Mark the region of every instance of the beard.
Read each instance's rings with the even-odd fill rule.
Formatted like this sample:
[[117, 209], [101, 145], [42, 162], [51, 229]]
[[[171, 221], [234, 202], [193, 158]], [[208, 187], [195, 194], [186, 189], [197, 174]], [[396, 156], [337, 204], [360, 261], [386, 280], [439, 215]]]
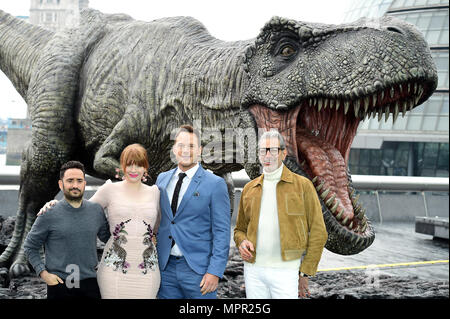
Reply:
[[[63, 188], [64, 198], [65, 196], [66, 200], [76, 202], [81, 202], [83, 198], [84, 192], [85, 191], [78, 188], [74, 188], [66, 189], [64, 186]], [[70, 193], [74, 190], [78, 190], [79, 191], [78, 194], [76, 194]]]
[[269, 161], [270, 163], [270, 165], [264, 165], [265, 161], [260, 159], [264, 174], [265, 173], [271, 173], [278, 169], [281, 165], [283, 163], [279, 163], [276, 159], [273, 159]]

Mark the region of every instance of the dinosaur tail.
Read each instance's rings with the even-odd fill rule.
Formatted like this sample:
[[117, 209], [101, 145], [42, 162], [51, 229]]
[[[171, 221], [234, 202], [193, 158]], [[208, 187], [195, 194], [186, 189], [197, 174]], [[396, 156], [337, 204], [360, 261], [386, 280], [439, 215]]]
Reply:
[[46, 43], [50, 40], [54, 33], [41, 27], [28, 23], [20, 19], [14, 17], [0, 9], [0, 68], [7, 76], [11, 81], [16, 89], [26, 101], [26, 94], [34, 65]]

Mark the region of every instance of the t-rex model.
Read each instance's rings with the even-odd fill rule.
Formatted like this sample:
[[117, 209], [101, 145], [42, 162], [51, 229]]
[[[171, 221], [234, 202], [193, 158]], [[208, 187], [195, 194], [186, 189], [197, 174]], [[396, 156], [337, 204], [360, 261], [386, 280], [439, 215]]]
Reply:
[[[59, 168], [65, 161], [78, 159], [86, 165], [88, 174], [105, 179], [114, 177], [121, 151], [129, 144], [139, 142], [148, 150], [150, 162], [149, 183], [154, 182], [158, 173], [174, 166], [170, 158], [171, 132], [181, 124], [200, 123], [202, 130], [216, 129], [225, 138], [227, 128], [239, 132], [255, 132], [254, 136], [248, 135], [239, 144], [247, 150], [256, 145], [259, 129], [277, 128], [286, 138], [288, 153], [285, 163], [291, 170], [312, 180], [322, 201], [323, 215], [329, 234], [326, 248], [338, 254], [355, 254], [370, 246], [374, 239], [374, 231], [357, 199], [347, 167], [349, 151], [359, 123], [367, 116], [397, 116], [424, 102], [437, 87], [437, 74], [429, 49], [421, 34], [411, 24], [389, 17], [373, 20], [361, 19], [351, 24], [335, 25], [308, 23], [274, 17], [265, 25], [255, 40], [225, 42], [212, 37], [200, 22], [188, 17], [165, 18], [149, 22], [136, 21], [124, 14], [107, 15], [88, 9], [82, 12], [80, 27], [55, 33], [19, 20], [0, 10], [0, 67], [28, 104], [32, 120], [32, 139], [22, 156], [19, 201], [15, 230], [10, 244], [0, 257], [0, 264], [9, 266], [13, 276], [27, 271], [27, 263], [21, 247], [40, 207], [56, 195]], [[242, 163], [235, 160], [243, 152], [235, 146], [228, 157], [219, 162], [204, 162], [204, 166], [229, 180], [229, 173], [244, 168], [252, 179], [259, 174], [259, 163], [246, 160]]]

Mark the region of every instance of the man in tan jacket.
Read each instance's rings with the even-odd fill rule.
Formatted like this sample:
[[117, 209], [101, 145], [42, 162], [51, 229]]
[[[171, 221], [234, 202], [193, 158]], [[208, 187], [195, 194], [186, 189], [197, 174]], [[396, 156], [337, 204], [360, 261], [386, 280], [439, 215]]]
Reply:
[[283, 136], [276, 131], [268, 131], [261, 136], [259, 144], [259, 159], [263, 167], [263, 175], [247, 183], [242, 192], [234, 235], [234, 240], [244, 261], [244, 275], [247, 298], [256, 299], [282, 298], [286, 299], [309, 296], [308, 283], [308, 276], [315, 275], [327, 237], [327, 234], [322, 214], [321, 205], [312, 182], [308, 179], [290, 171], [283, 163], [287, 153]]

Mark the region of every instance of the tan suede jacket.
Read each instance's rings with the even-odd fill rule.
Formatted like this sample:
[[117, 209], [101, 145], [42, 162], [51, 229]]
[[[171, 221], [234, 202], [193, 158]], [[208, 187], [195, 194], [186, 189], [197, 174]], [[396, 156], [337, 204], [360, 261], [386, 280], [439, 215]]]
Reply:
[[[328, 235], [324, 223], [320, 202], [312, 182], [308, 179], [292, 172], [284, 165], [280, 181], [276, 186], [282, 260], [288, 261], [301, 258], [304, 252], [306, 252], [300, 268], [301, 272], [311, 276], [315, 275]], [[254, 244], [255, 249], [251, 263], [255, 262], [257, 235], [264, 174], [245, 185], [241, 197], [234, 235], [234, 239], [237, 248], [245, 238]]]

